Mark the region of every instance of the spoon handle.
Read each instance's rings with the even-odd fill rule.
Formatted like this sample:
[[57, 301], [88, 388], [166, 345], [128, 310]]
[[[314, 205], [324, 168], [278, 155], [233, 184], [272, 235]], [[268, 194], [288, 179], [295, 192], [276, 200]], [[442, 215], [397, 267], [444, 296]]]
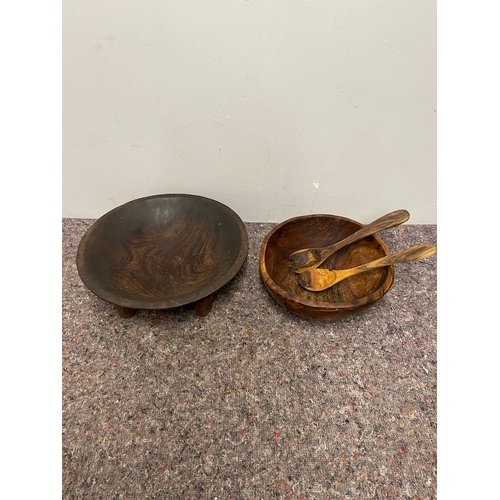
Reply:
[[371, 269], [420, 260], [432, 256], [436, 251], [436, 246], [429, 244], [420, 244], [404, 250], [358, 266], [352, 269], [352, 275], [360, 273]]
[[359, 241], [378, 232], [401, 224], [405, 222], [411, 217], [407, 210], [401, 209], [402, 210], [397, 210], [383, 216], [369, 224], [337, 243], [318, 249], [320, 252], [321, 263], [338, 250], [347, 246], [352, 243]]

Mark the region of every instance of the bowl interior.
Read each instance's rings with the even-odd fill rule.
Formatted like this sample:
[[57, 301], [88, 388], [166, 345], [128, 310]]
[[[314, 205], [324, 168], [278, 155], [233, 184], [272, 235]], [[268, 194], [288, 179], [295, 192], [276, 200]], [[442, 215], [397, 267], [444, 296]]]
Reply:
[[77, 259], [78, 270], [82, 279], [88, 288], [102, 298], [118, 305], [135, 308], [168, 308], [193, 302], [210, 294], [226, 283], [237, 273], [248, 253], [248, 239], [244, 223], [231, 209], [216, 201], [193, 195], [160, 195], [135, 200], [110, 211], [91, 226], [80, 243]]
[[[289, 267], [289, 255], [298, 249], [327, 246], [341, 240], [363, 227], [360, 223], [345, 218], [331, 215], [316, 215], [293, 218], [276, 227], [270, 234], [263, 250], [263, 257], [268, 275], [275, 285], [275, 292], [306, 305], [319, 305], [332, 308], [350, 306], [354, 303], [362, 305], [370, 301], [370, 296], [377, 293], [384, 285], [393, 271], [388, 267], [371, 270], [347, 279], [322, 292], [311, 292], [304, 289], [297, 283], [297, 276]], [[371, 236], [338, 251], [323, 263], [321, 267], [331, 269], [348, 269], [387, 255], [388, 250], [378, 236]]]

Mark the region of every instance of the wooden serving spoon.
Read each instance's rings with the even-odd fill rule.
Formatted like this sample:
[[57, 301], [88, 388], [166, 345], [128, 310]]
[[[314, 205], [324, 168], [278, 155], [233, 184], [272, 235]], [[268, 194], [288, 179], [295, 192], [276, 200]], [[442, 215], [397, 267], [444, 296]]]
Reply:
[[304, 288], [310, 291], [322, 291], [351, 276], [376, 268], [382, 267], [424, 259], [433, 255], [436, 251], [436, 246], [429, 244], [421, 244], [407, 249], [358, 266], [354, 268], [341, 270], [316, 269], [302, 273], [297, 278], [300, 285]]
[[289, 256], [290, 262], [289, 267], [299, 274], [315, 269], [334, 253], [344, 247], [350, 244], [372, 235], [382, 230], [390, 228], [401, 224], [405, 222], [411, 217], [407, 210], [397, 210], [383, 216], [369, 224], [337, 243], [324, 247], [302, 249], [294, 252]]

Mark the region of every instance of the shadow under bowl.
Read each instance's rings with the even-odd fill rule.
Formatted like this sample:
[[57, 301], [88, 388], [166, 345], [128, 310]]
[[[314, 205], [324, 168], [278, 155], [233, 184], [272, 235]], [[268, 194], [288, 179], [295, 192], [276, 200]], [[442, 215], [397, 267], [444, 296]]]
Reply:
[[89, 290], [102, 299], [115, 305], [123, 317], [130, 317], [139, 309], [168, 309], [195, 303], [197, 315], [203, 316], [210, 311], [214, 293], [237, 274], [248, 254], [248, 236], [244, 223], [234, 211], [217, 201], [196, 195], [182, 194], [164, 194], [137, 199], [115, 208], [97, 220], [86, 232], [79, 244], [76, 261], [80, 277]]
[[[344, 217], [333, 215], [307, 215], [293, 218], [285, 221], [273, 228], [266, 236], [261, 246], [260, 257], [260, 272], [263, 282], [274, 299], [289, 312], [310, 320], [330, 321], [341, 319], [362, 311], [374, 304], [384, 296], [392, 286], [394, 278], [394, 266], [375, 269], [350, 277], [326, 290], [319, 292], [313, 292], [306, 290], [299, 285], [296, 274], [289, 266], [289, 257], [291, 253], [304, 248], [323, 247], [340, 241], [363, 227], [360, 223]], [[330, 269], [348, 269], [385, 256], [391, 253], [378, 235], [374, 235], [343, 248], [328, 258], [320, 267]]]

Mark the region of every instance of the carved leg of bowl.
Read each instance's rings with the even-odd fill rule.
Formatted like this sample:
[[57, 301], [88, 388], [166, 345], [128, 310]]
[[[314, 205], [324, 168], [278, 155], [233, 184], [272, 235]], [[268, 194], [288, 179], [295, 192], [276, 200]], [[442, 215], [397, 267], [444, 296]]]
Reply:
[[195, 311], [197, 315], [201, 317], [205, 316], [211, 311], [213, 302], [214, 300], [214, 293], [213, 293], [208, 296], [196, 302]]
[[120, 306], [119, 305], [115, 305], [115, 306], [119, 313], [123, 318], [130, 318], [134, 316], [137, 310], [129, 308]]

